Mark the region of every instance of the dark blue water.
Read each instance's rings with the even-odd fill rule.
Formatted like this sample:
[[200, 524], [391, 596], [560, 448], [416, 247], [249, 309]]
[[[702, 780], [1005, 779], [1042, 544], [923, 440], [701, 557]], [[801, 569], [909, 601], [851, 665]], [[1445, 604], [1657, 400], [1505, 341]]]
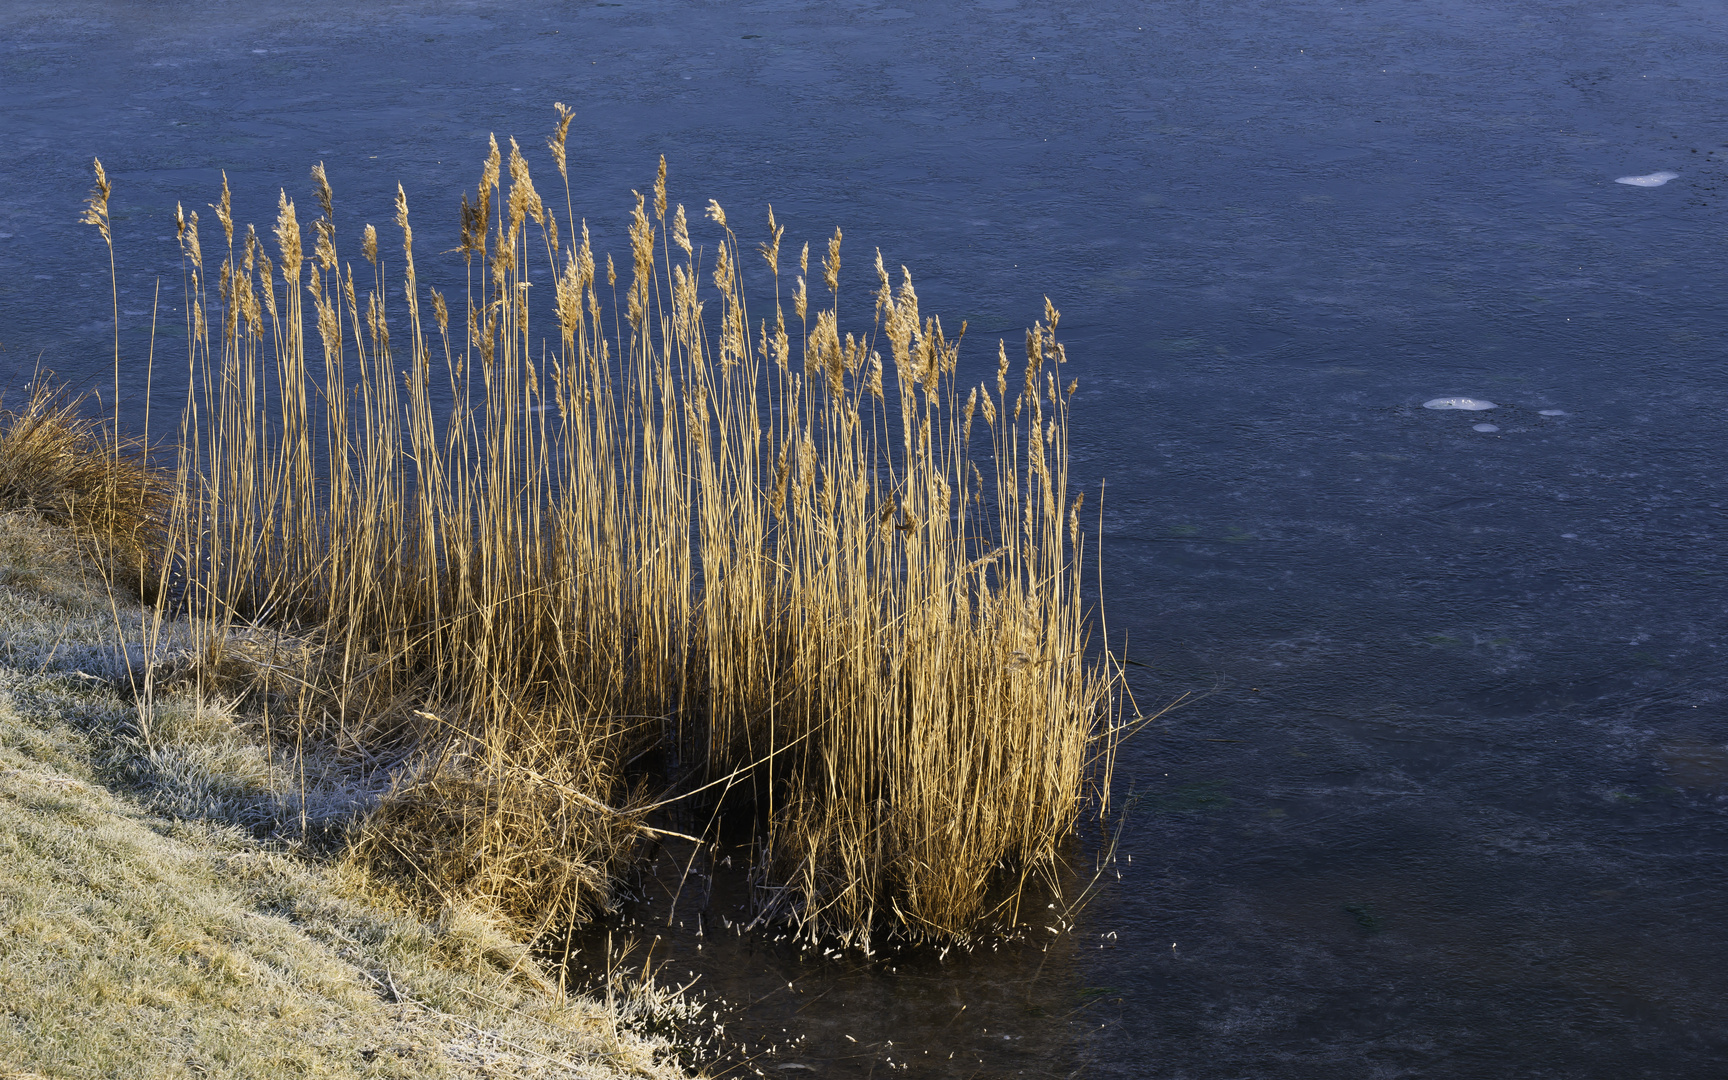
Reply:
[[[1117, 780], [1138, 799], [1104, 888], [1071, 933], [967, 956], [803, 959], [771, 942], [666, 927], [655, 955], [732, 1005], [731, 1034], [797, 1046], [754, 1063], [770, 1075], [889, 1075], [1130, 1077], [1710, 1077], [1728, 1072], [1728, 673], [1723, 666], [1727, 226], [1720, 196], [1728, 178], [1728, 16], [1713, 2], [1362, 0], [1356, 2], [519, 4], [109, 4], [13, 1], [0, 10], [0, 379], [16, 389], [38, 362], [92, 388], [111, 380], [106, 256], [93, 229], [75, 224], [95, 154], [114, 177], [126, 415], [138, 422], [152, 288], [161, 274], [166, 318], [178, 291], [172, 208], [212, 202], [227, 169], [241, 220], [272, 221], [278, 187], [310, 207], [309, 165], [327, 162], [349, 252], [364, 221], [387, 224], [396, 182], [407, 187], [423, 251], [455, 246], [457, 193], [474, 183], [489, 131], [519, 137], [549, 191], [552, 100], [577, 107], [570, 162], [579, 210], [620, 256], [623, 219], [665, 152], [675, 201], [725, 203], [736, 227], [772, 205], [794, 242], [844, 229], [852, 312], [866, 319], [871, 249], [911, 268], [927, 309], [972, 322], [966, 357], [978, 371], [1053, 299], [1081, 385], [1072, 446], [1084, 481], [1106, 479], [1103, 576], [1112, 645], [1126, 643], [1141, 704], [1204, 692], [1132, 743]], [[1435, 412], [1420, 403], [1459, 394], [1498, 402], [1489, 413]], [[178, 388], [159, 377], [156, 417], [177, 415]], [[1680, 174], [1660, 188], [1613, 182], [1661, 169]]]

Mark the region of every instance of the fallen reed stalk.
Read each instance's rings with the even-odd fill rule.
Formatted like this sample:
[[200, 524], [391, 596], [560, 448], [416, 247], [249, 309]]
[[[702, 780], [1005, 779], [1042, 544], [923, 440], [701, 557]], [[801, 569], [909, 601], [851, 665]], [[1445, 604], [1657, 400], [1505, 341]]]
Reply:
[[296, 204], [281, 196], [272, 246], [250, 228], [237, 238], [226, 181], [215, 211], [224, 239], [220, 267], [207, 266], [195, 213], [178, 219], [188, 285], [189, 385], [169, 546], [214, 653], [237, 623], [269, 620], [306, 644], [287, 690], [273, 698], [280, 738], [317, 741], [356, 755], [400, 755], [398, 782], [353, 846], [358, 859], [396, 871], [429, 898], [472, 895], [533, 926], [577, 917], [605, 901], [608, 880], [629, 858], [651, 807], [631, 765], [658, 750], [667, 783], [755, 816], [779, 917], [865, 945], [881, 928], [947, 942], [1013, 923], [1027, 883], [1053, 871], [1083, 805], [1107, 803], [1118, 722], [1119, 671], [1088, 650], [1078, 495], [1068, 489], [1068, 384], [1053, 306], [1029, 332], [1014, 394], [1004, 345], [992, 384], [960, 386], [958, 340], [922, 312], [908, 272], [896, 287], [878, 252], [870, 330], [841, 336], [838, 229], [813, 275], [806, 243], [795, 274], [781, 269], [783, 229], [769, 212], [761, 256], [776, 284], [753, 314], [742, 283], [746, 248], [711, 201], [712, 253], [697, 249], [682, 205], [668, 216], [664, 160], [650, 196], [636, 195], [624, 283], [608, 255], [603, 272], [571, 206], [564, 152], [568, 112], [549, 144], [565, 183], [566, 221], [541, 199], [515, 141], [506, 159], [494, 140], [473, 199], [463, 198], [461, 249], [468, 271], [459, 306], [418, 283], [406, 193], [397, 191], [398, 263], [365, 227], [361, 273], [337, 256], [333, 196], [320, 165], [309, 253]]

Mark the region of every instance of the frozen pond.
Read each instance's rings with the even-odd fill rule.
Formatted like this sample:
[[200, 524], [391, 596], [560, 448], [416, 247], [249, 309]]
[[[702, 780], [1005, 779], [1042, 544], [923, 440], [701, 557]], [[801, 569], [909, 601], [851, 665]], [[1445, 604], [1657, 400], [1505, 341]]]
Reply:
[[[519, 139], [550, 191], [552, 101], [572, 103], [571, 180], [600, 248], [627, 259], [624, 220], [665, 152], [675, 199], [761, 225], [769, 202], [795, 245], [844, 228], [852, 315], [868, 319], [871, 249], [911, 268], [926, 310], [972, 326], [961, 358], [981, 379], [1052, 297], [1079, 383], [1073, 439], [1080, 481], [1107, 479], [1103, 547], [1111, 645], [1127, 647], [1142, 704], [1201, 694], [1130, 745], [1117, 779], [1135, 803], [1116, 870], [1071, 934], [968, 956], [803, 961], [772, 943], [669, 927], [655, 953], [739, 1007], [732, 1032], [797, 1048], [757, 1063], [768, 1075], [882, 1076], [906, 1062], [915, 1076], [1663, 1078], [1728, 1074], [1728, 669], [1724, 669], [1728, 244], [1724, 209], [1727, 22], [1718, 3], [1412, 0], [905, 4], [477, 3], [150, 5], [15, 0], [0, 10], [0, 122], [13, 164], [0, 200], [0, 379], [14, 394], [38, 363], [93, 388], [110, 379], [107, 260], [94, 230], [76, 224], [96, 154], [113, 177], [124, 347], [140, 358], [158, 274], [167, 306], [179, 292], [172, 210], [213, 201], [227, 169], [241, 221], [272, 222], [278, 187], [310, 207], [309, 166], [327, 163], [348, 252], [366, 220], [387, 227], [398, 180], [411, 198], [420, 252], [456, 246], [458, 193], [474, 183], [489, 131]], [[178, 415], [172, 379], [157, 373], [155, 417]], [[127, 368], [128, 414], [141, 416], [142, 368]], [[450, 257], [420, 278], [461, 281]], [[1493, 412], [1433, 404], [1468, 396]]]

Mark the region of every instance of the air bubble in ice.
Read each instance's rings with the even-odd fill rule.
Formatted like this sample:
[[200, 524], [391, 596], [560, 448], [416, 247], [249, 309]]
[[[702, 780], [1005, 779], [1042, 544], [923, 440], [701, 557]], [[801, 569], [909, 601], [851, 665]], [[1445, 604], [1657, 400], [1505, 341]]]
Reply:
[[1563, 416], [1568, 415], [1565, 411], [1556, 409], [1539, 410], [1539, 416], [1550, 417]]
[[1494, 433], [1501, 430], [1497, 425], [1489, 423], [1480, 423], [1472, 426], [1474, 431], [1484, 433]]
[[1424, 408], [1435, 410], [1452, 410], [1481, 411], [1497, 408], [1496, 404], [1490, 401], [1463, 397], [1449, 397], [1432, 399], [1423, 403]]
[[1678, 173], [1667, 171], [1659, 171], [1650, 174], [1639, 176], [1628, 176], [1617, 178], [1615, 183], [1641, 187], [1659, 187], [1674, 179], [1678, 178]]

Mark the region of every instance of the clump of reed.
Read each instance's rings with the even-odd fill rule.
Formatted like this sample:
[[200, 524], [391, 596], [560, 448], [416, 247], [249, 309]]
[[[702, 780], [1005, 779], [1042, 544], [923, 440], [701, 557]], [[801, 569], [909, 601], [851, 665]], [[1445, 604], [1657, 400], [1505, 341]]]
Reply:
[[[760, 827], [765, 914], [861, 943], [883, 928], [947, 942], [1013, 923], [1027, 883], [1051, 873], [1087, 799], [1105, 803], [1117, 735], [1119, 673], [1089, 648], [1081, 581], [1080, 497], [1068, 487], [1069, 398], [1054, 307], [1027, 333], [1023, 362], [999, 345], [994, 379], [963, 387], [956, 338], [922, 311], [908, 271], [896, 285], [878, 252], [869, 329], [842, 335], [841, 234], [792, 258], [770, 209], [764, 241], [748, 251], [717, 202], [707, 205], [711, 239], [699, 247], [683, 205], [669, 211], [664, 159], [649, 195], [635, 194], [625, 267], [600, 259], [572, 209], [564, 146], [572, 113], [563, 107], [550, 147], [564, 184], [565, 218], [538, 193], [519, 147], [492, 144], [475, 193], [463, 200], [460, 250], [468, 271], [458, 299], [419, 284], [407, 195], [397, 189], [398, 256], [366, 225], [359, 270], [338, 255], [334, 199], [321, 165], [312, 174], [319, 213], [308, 227], [283, 193], [271, 241], [235, 226], [226, 181], [214, 212], [223, 232], [219, 266], [203, 252], [197, 213], [178, 217], [188, 285], [189, 400], [180, 428], [179, 497], [164, 527], [213, 651], [236, 623], [264, 620], [289, 629], [316, 654], [278, 709], [277, 736], [401, 760], [397, 783], [354, 843], [355, 858], [397, 873], [431, 900], [465, 896], [534, 926], [592, 911], [668, 799], [705, 800]], [[773, 294], [746, 298], [744, 262], [762, 258]], [[638, 763], [665, 761], [655, 803]]]

